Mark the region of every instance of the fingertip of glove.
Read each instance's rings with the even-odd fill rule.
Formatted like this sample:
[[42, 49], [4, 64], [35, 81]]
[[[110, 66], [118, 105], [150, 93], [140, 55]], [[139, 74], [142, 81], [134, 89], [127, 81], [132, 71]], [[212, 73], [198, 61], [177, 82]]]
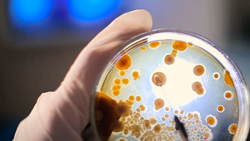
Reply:
[[122, 28], [138, 30], [140, 32], [145, 32], [151, 30], [152, 26], [153, 23], [151, 14], [147, 11], [143, 9], [138, 9], [140, 10], [135, 10], [124, 14], [120, 16], [112, 22], [114, 23], [112, 24], [123, 26], [118, 28]]

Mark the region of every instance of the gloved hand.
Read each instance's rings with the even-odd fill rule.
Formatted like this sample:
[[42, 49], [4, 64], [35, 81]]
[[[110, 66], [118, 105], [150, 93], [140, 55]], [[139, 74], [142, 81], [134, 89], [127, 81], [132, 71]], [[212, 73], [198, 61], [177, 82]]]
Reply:
[[55, 140], [61, 141], [66, 140], [75, 141], [82, 140], [81, 135], [82, 132], [90, 120], [90, 100], [91, 94], [98, 76], [102, 71], [107, 63], [114, 55], [118, 51], [118, 47], [124, 42], [137, 34], [151, 30], [152, 24], [152, 19], [149, 13], [144, 10], [136, 10], [122, 15], [116, 19], [93, 39], [81, 52], [71, 67], [63, 81], [55, 91], [44, 93], [39, 97], [32, 111], [19, 125], [15, 135], [14, 140], [21, 141]]

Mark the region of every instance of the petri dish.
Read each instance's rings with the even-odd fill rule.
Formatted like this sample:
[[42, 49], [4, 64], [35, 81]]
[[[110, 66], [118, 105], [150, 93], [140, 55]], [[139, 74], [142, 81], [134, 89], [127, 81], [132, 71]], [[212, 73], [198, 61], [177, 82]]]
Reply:
[[[232, 60], [216, 45], [207, 39], [195, 33], [172, 29], [161, 29], [142, 34], [134, 37], [122, 45], [120, 50], [107, 65], [100, 77], [97, 83], [92, 97], [91, 114], [91, 121], [98, 140], [112, 140], [116, 141], [137, 140], [183, 140], [188, 139], [189, 141], [222, 140], [246, 140], [249, 129], [249, 95], [247, 86], [242, 76], [240, 71]], [[180, 129], [179, 124], [173, 119], [178, 116], [179, 122], [183, 125], [184, 131]], [[185, 131], [187, 137], [183, 136]]]

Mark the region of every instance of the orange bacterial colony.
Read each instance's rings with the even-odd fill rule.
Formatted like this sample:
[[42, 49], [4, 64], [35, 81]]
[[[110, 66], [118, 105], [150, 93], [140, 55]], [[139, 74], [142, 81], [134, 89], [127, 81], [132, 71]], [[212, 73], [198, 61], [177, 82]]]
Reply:
[[116, 68], [120, 70], [125, 70], [129, 68], [132, 62], [130, 61], [132, 61], [129, 55], [125, 55], [121, 57], [116, 64]]
[[114, 82], [116, 84], [120, 84], [121, 83], [120, 79], [115, 79]]
[[225, 74], [224, 79], [225, 83], [229, 85], [234, 86], [234, 84], [229, 72], [230, 71], [225, 70]]
[[224, 98], [229, 101], [233, 99], [233, 95], [231, 91], [226, 91], [224, 94]]
[[145, 51], [146, 49], [146, 47], [141, 47], [141, 50]]
[[220, 78], [220, 74], [216, 72], [214, 74], [213, 72], [213, 77], [216, 81], [217, 80]]
[[166, 55], [164, 59], [165, 63], [169, 65], [173, 64], [175, 60], [174, 56], [172, 55]]
[[164, 106], [164, 102], [163, 99], [157, 98], [159, 99], [157, 99], [154, 101], [155, 109], [156, 110], [158, 110]]
[[221, 113], [224, 112], [225, 109], [223, 105], [218, 105], [217, 107], [217, 111]]
[[159, 72], [155, 72], [157, 73], [154, 73], [152, 77], [152, 81], [155, 85], [160, 86], [164, 85], [166, 82], [166, 78], [164, 74], [165, 73]]
[[231, 134], [235, 134], [237, 130], [237, 125], [235, 124], [231, 124], [228, 129], [229, 133]]
[[136, 80], [140, 78], [140, 75], [138, 71], [134, 71], [132, 74], [134, 80]]
[[[95, 118], [96, 126], [99, 138], [103, 141], [110, 140], [122, 141], [137, 140], [168, 140], [172, 141], [177, 140], [183, 140], [183, 136], [174, 119], [175, 114], [183, 125], [187, 133], [189, 141], [223, 140], [221, 136], [217, 136], [217, 132], [223, 132], [232, 139], [237, 129], [238, 116], [237, 97], [234, 86], [234, 82], [230, 75], [230, 72], [218, 63], [214, 63], [211, 55], [200, 49], [195, 44], [179, 40], [167, 40], [165, 41], [154, 41], [142, 44], [124, 51], [114, 59], [101, 78], [96, 90], [95, 107]], [[228, 129], [221, 129], [225, 127]]]
[[183, 50], [187, 49], [187, 43], [183, 41], [175, 41], [172, 46], [174, 47], [172, 48], [180, 51], [185, 51]]
[[203, 75], [203, 74], [205, 70], [203, 66], [202, 65], [198, 65], [194, 67], [193, 71], [195, 75], [199, 76]]
[[207, 124], [211, 127], [215, 127], [216, 126], [218, 121], [217, 121], [216, 117], [212, 115], [208, 115], [206, 118], [206, 120]]
[[192, 88], [194, 92], [195, 91], [198, 95], [203, 95], [204, 94], [204, 90], [202, 84], [199, 82], [195, 82], [192, 84]]
[[119, 71], [120, 76], [124, 76], [126, 74], [124, 70], [120, 70], [122, 71]]
[[158, 41], [153, 41], [155, 42], [151, 42], [149, 45], [150, 48], [157, 48], [160, 44], [160, 42]]
[[136, 96], [136, 101], [139, 101], [137, 102], [141, 101], [141, 97], [140, 96]]
[[127, 85], [129, 83], [129, 79], [125, 78], [123, 78], [122, 81], [123, 84]]

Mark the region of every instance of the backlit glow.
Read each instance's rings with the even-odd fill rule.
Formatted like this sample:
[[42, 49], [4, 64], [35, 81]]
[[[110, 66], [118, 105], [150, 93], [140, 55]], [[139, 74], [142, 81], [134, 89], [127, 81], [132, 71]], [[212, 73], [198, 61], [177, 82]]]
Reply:
[[34, 23], [39, 22], [45, 19], [51, 12], [54, 4], [54, 0], [10, 0], [9, 5], [9, 11], [11, 20], [15, 21], [13, 22], [30, 23]]
[[119, 6], [122, 0], [104, 0], [106, 1], [100, 0], [68, 0], [68, 8], [69, 12], [73, 18], [79, 21], [86, 22], [94, 22], [102, 19], [112, 14]]

